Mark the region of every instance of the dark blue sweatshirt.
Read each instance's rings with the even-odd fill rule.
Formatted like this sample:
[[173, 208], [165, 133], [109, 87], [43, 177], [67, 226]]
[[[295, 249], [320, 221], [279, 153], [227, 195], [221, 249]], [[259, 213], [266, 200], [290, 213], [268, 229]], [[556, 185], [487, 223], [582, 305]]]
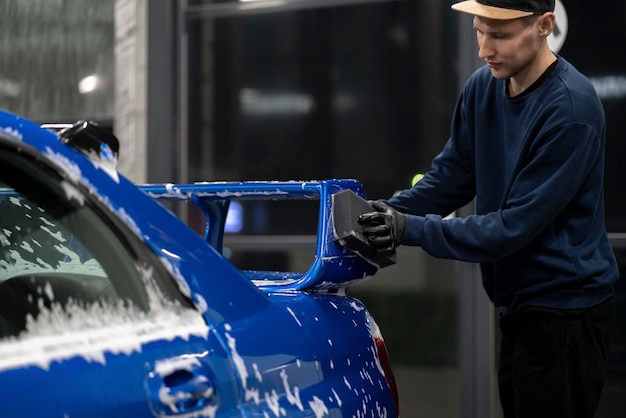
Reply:
[[[603, 180], [605, 143], [605, 120], [603, 108], [591, 83], [563, 58], [559, 57], [556, 66], [532, 90], [513, 98], [506, 96], [506, 81], [494, 79], [487, 67], [480, 68], [468, 80], [457, 103], [451, 126], [451, 135], [442, 152], [434, 159], [431, 170], [413, 187], [386, 201], [391, 206], [408, 214], [403, 244], [422, 246], [426, 252], [436, 257], [480, 263], [484, 287], [491, 300], [507, 314], [529, 306], [568, 309], [586, 308], [602, 302], [613, 294], [613, 283], [618, 277], [617, 264], [608, 240], [604, 224]], [[477, 214], [461, 218], [441, 218], [475, 199]]]

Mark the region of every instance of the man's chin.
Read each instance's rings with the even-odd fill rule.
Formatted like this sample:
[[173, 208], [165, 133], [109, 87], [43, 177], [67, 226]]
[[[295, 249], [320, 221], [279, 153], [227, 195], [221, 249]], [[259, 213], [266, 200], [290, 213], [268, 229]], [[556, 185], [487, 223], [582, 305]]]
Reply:
[[505, 80], [509, 78], [510, 78], [510, 74], [501, 70], [499, 70], [495, 68], [490, 68], [492, 76], [497, 79], [500, 80]]

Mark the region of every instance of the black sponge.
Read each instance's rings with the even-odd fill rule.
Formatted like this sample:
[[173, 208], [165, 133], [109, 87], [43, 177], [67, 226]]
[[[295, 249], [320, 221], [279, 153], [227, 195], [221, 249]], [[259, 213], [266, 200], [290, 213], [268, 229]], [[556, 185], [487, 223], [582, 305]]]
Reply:
[[362, 228], [358, 222], [358, 216], [364, 213], [375, 211], [370, 204], [351, 190], [344, 190], [333, 195], [332, 200], [333, 233], [336, 241], [345, 248], [353, 251], [370, 263], [377, 267], [381, 268], [397, 263], [396, 254], [395, 250], [382, 253], [376, 251], [362, 234]]

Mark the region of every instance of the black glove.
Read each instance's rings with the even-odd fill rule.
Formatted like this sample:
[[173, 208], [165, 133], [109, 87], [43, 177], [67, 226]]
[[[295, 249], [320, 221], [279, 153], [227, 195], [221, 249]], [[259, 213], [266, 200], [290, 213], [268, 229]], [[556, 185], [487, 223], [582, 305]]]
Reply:
[[406, 223], [406, 215], [397, 211], [386, 204], [376, 201], [369, 201], [369, 203], [375, 211], [362, 214], [358, 217], [358, 222], [363, 228], [363, 234], [369, 242], [376, 250], [385, 251], [390, 251], [402, 244]]

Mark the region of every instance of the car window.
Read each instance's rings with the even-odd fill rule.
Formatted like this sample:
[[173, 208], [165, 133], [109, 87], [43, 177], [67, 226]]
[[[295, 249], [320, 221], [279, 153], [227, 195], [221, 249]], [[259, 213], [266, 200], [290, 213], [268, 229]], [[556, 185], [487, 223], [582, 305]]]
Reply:
[[114, 321], [143, 320], [156, 303], [171, 303], [181, 307], [164, 296], [162, 291], [154, 282], [154, 266], [138, 263], [130, 247], [76, 186], [42, 164], [15, 152], [0, 147], [0, 339], [27, 338], [34, 335], [47, 335], [107, 324]]

